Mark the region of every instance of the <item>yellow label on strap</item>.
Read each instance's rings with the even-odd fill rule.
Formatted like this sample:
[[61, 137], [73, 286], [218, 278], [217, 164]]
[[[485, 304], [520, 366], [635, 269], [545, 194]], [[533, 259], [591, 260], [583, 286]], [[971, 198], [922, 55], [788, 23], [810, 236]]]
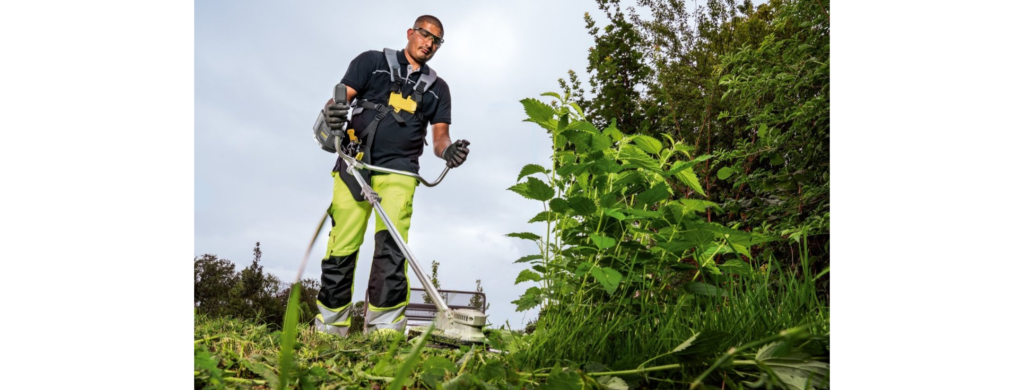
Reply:
[[411, 94], [410, 97], [403, 98], [399, 92], [393, 92], [390, 96], [389, 101], [389, 105], [393, 107], [396, 113], [400, 111], [400, 110], [404, 110], [410, 113], [415, 113], [417, 106], [416, 102], [411, 99]]

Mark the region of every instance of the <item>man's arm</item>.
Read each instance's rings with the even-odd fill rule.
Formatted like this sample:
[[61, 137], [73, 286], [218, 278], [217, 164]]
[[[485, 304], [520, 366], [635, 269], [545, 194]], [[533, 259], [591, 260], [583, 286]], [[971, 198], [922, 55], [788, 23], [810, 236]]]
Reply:
[[449, 123], [434, 123], [432, 127], [432, 134], [435, 156], [443, 159], [443, 152], [452, 142], [449, 135]]

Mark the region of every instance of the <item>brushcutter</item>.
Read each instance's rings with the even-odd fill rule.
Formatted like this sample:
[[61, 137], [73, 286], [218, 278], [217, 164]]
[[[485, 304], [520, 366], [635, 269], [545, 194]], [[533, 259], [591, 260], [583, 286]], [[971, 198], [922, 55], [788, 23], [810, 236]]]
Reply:
[[[356, 170], [364, 170], [412, 177], [427, 187], [433, 187], [439, 184], [451, 168], [447, 166], [434, 182], [430, 182], [419, 175], [414, 173], [365, 164], [357, 157], [361, 157], [359, 141], [351, 128], [344, 134], [334, 134], [333, 140], [335, 151], [346, 164], [347, 168], [342, 174], [352, 175], [358, 183], [364, 199], [370, 203], [399, 247], [438, 311], [433, 332], [428, 335], [431, 340], [450, 345], [458, 345], [481, 344], [485, 338], [482, 329], [486, 322], [486, 315], [478, 310], [468, 309], [451, 310], [419, 265], [414, 255], [380, 204], [381, 198]], [[335, 89], [335, 101], [346, 101], [345, 88], [340, 83]], [[408, 331], [412, 334], [424, 334], [426, 327], [410, 326]], [[348, 136], [349, 143], [343, 148], [341, 139]], [[326, 215], [316, 233], [322, 228]], [[306, 256], [313, 247], [312, 241]]]

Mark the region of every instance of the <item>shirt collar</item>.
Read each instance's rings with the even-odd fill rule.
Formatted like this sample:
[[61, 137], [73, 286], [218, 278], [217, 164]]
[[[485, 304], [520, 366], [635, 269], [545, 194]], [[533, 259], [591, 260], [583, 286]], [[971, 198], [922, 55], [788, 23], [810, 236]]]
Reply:
[[[405, 55], [405, 49], [401, 49], [397, 54], [397, 59], [399, 64], [403, 66], [403, 69], [409, 67], [410, 63]], [[431, 68], [426, 64], [422, 64], [420, 68], [417, 72], [420, 73], [424, 73]]]

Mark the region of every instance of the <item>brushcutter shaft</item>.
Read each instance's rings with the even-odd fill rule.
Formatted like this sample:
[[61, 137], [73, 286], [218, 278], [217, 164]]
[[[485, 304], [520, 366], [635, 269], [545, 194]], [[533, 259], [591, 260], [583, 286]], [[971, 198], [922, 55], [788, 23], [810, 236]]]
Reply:
[[[430, 297], [437, 307], [439, 311], [443, 312], [450, 316], [450, 309], [443, 300], [440, 295], [421, 269], [412, 252], [399, 234], [397, 229], [383, 210], [380, 204], [378, 196], [365, 197], [370, 202], [377, 213], [386, 226], [391, 236], [399, 246], [402, 252], [410, 263], [411, 267]], [[353, 174], [359, 184], [364, 188], [370, 188], [364, 181], [360, 174]]]
[[[379, 201], [379, 196], [367, 196], [366, 200], [370, 202], [377, 214], [385, 224], [389, 233], [398, 245], [418, 278], [431, 299], [440, 312], [445, 313], [447, 318], [452, 318], [452, 312], [421, 268], [417, 261], [398, 231], [384, 211]], [[372, 190], [368, 184], [364, 181], [361, 175], [354, 172], [357, 167], [371, 167], [361, 163], [351, 157], [339, 152], [338, 154], [344, 159], [349, 166], [348, 174], [352, 174], [361, 188]], [[428, 184], [419, 176], [408, 172], [398, 171], [385, 168], [375, 167], [379, 169], [371, 169], [381, 172], [401, 174], [414, 177], [430, 186], [438, 184], [447, 172], [449, 168], [446, 168], [439, 179], [434, 184]]]

